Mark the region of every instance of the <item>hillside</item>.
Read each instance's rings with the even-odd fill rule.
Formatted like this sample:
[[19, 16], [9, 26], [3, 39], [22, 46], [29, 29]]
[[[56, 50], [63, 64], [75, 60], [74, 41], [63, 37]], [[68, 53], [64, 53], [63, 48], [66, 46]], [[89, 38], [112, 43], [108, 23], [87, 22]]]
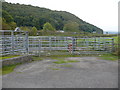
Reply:
[[5, 2], [5, 0], [0, 0], [0, 2]]
[[[93, 25], [86, 22], [74, 15], [68, 12], [64, 11], [54, 11], [49, 9], [43, 8], [42, 8], [35, 6], [19, 4], [15, 4], [4, 2], [2, 4], [3, 11], [8, 12], [12, 17], [14, 21], [17, 25], [18, 26], [20, 27], [21, 26], [33, 27], [34, 26], [39, 30], [43, 29], [43, 25], [47, 22], [51, 23], [53, 27], [57, 30], [64, 30], [71, 32], [81, 32], [79, 31], [89, 32], [91, 33], [95, 31], [96, 32], [100, 34], [103, 33], [103, 30]], [[71, 29], [68, 28], [68, 31], [66, 28], [67, 27], [73, 28]], [[3, 16], [4, 18], [4, 15]]]

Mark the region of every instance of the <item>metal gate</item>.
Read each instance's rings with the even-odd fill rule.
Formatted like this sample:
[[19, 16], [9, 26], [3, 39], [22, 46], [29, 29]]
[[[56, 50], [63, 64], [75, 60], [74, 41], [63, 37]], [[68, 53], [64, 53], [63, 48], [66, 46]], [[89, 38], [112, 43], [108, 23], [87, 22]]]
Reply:
[[68, 44], [71, 43], [72, 43], [72, 38], [70, 37], [63, 37], [49, 36], [38, 36], [34, 37], [29, 37], [29, 54], [40, 55], [56, 55], [69, 54], [68, 49]]
[[19, 55], [23, 54], [27, 54], [28, 50], [28, 36], [27, 32], [23, 31], [19, 31], [7, 30], [0, 30], [0, 38], [1, 36], [0, 41], [0, 55], [8, 55], [12, 54], [17, 55], [18, 54]]
[[95, 37], [90, 38], [86, 37], [86, 38], [73, 37], [69, 37], [53, 36], [28, 36], [28, 33], [24, 31], [20, 31], [6, 30], [0, 30], [0, 37], [1, 35], [0, 42], [0, 55], [18, 54], [20, 55], [22, 54], [39, 55], [39, 56], [44, 55], [48, 56], [51, 55], [67, 55], [74, 54], [78, 55], [85, 54], [98, 54], [111, 53], [114, 49], [114, 39], [112, 38]]
[[73, 38], [73, 53], [75, 54], [79, 53], [77, 54], [100, 54], [111, 53], [114, 49], [114, 39], [112, 38], [107, 38], [99, 37], [95, 37], [93, 38]]
[[114, 47], [114, 39], [112, 38], [106, 38], [98, 37], [90, 38], [86, 38], [70, 37], [65, 37], [49, 36], [30, 36], [29, 39], [29, 54], [37, 55], [41, 56], [39, 55], [57, 55], [78, 54], [76, 55], [83, 54], [100, 54], [109, 53], [113, 51]]

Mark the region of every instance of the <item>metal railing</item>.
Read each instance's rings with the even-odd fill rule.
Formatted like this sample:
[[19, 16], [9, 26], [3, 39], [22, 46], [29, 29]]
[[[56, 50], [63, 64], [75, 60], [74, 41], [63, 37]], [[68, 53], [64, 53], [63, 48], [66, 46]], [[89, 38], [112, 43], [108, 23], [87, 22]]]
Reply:
[[22, 31], [16, 31], [16, 32], [12, 30], [0, 30], [0, 55], [18, 54], [24, 54], [41, 55], [56, 55], [73, 54], [92, 54], [107, 53], [111, 53], [114, 49], [114, 39], [112, 38], [94, 37], [90, 38], [86, 37], [86, 38], [73, 37], [69, 37], [53, 36], [28, 36], [28, 32]]
[[39, 36], [35, 37], [29, 37], [29, 53], [32, 54], [41, 55], [46, 54], [48, 53], [53, 55], [54, 54], [77, 54], [75, 53], [80, 54], [97, 54], [106, 52], [108, 53], [109, 51], [109, 53], [113, 51], [114, 47], [114, 39], [112, 38], [102, 38], [98, 37], [92, 38], [86, 38], [70, 37], [65, 37], [49, 36]]
[[19, 31], [7, 30], [0, 30], [0, 38], [1, 36], [0, 41], [0, 55], [5, 55], [16, 54], [20, 54], [27, 53], [27, 49], [28, 45], [27, 47], [28, 42], [27, 44], [28, 40], [28, 36], [27, 32], [23, 31]]

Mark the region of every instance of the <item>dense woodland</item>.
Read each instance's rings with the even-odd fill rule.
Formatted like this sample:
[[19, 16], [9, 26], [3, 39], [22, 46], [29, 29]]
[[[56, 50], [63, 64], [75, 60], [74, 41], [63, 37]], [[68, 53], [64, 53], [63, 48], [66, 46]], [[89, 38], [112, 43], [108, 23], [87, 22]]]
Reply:
[[[2, 13], [2, 17], [0, 17], [1, 20], [2, 18], [3, 25], [2, 23], [3, 28], [1, 29], [6, 30], [14, 30], [17, 26], [27, 31], [33, 31], [31, 30], [35, 31], [40, 30], [38, 31], [50, 30], [54, 31], [63, 30], [66, 32], [84, 32], [91, 33], [96, 32], [98, 34], [102, 34], [103, 32], [103, 30], [93, 25], [86, 22], [74, 15], [68, 12], [64, 11], [54, 11], [49, 9], [43, 8], [42, 8], [35, 6], [20, 4], [15, 4], [4, 2], [2, 4], [2, 10], [0, 10], [0, 13]], [[34, 32], [30, 32], [32, 33]]]

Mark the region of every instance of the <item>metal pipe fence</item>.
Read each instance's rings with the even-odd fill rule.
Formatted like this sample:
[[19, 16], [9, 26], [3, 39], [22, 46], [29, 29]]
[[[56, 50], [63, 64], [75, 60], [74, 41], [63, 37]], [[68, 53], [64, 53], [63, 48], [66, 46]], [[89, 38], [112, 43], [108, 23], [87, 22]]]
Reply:
[[96, 54], [111, 53], [114, 49], [114, 40], [113, 38], [95, 37], [87, 38], [89, 37], [84, 38], [74, 37], [70, 37], [52, 36], [28, 36], [28, 33], [24, 31], [20, 31], [16, 32], [11, 30], [0, 30], [0, 36], [1, 34], [0, 43], [0, 55], [8, 55], [13, 54], [11, 55], [18, 54], [23, 54], [40, 55], [38, 56], [45, 55], [57, 55], [74, 54], [78, 54], [76, 55], [83, 54]]
[[23, 54], [27, 53], [27, 47], [29, 46], [26, 47], [28, 40], [27, 39], [28, 35], [27, 32], [23, 31], [19, 31], [7, 30], [0, 30], [0, 38], [1, 36], [0, 41], [0, 54], [1, 56], [4, 55], [19, 54]]
[[99, 38], [101, 37], [93, 38], [86, 38], [70, 37], [65, 37], [49, 36], [38, 36], [36, 37], [29, 37], [29, 52], [30, 54], [41, 55], [49, 54], [51, 55], [58, 54], [56, 55], [67, 54], [93, 54], [108, 53], [112, 52], [114, 48], [114, 39], [112, 38]]

